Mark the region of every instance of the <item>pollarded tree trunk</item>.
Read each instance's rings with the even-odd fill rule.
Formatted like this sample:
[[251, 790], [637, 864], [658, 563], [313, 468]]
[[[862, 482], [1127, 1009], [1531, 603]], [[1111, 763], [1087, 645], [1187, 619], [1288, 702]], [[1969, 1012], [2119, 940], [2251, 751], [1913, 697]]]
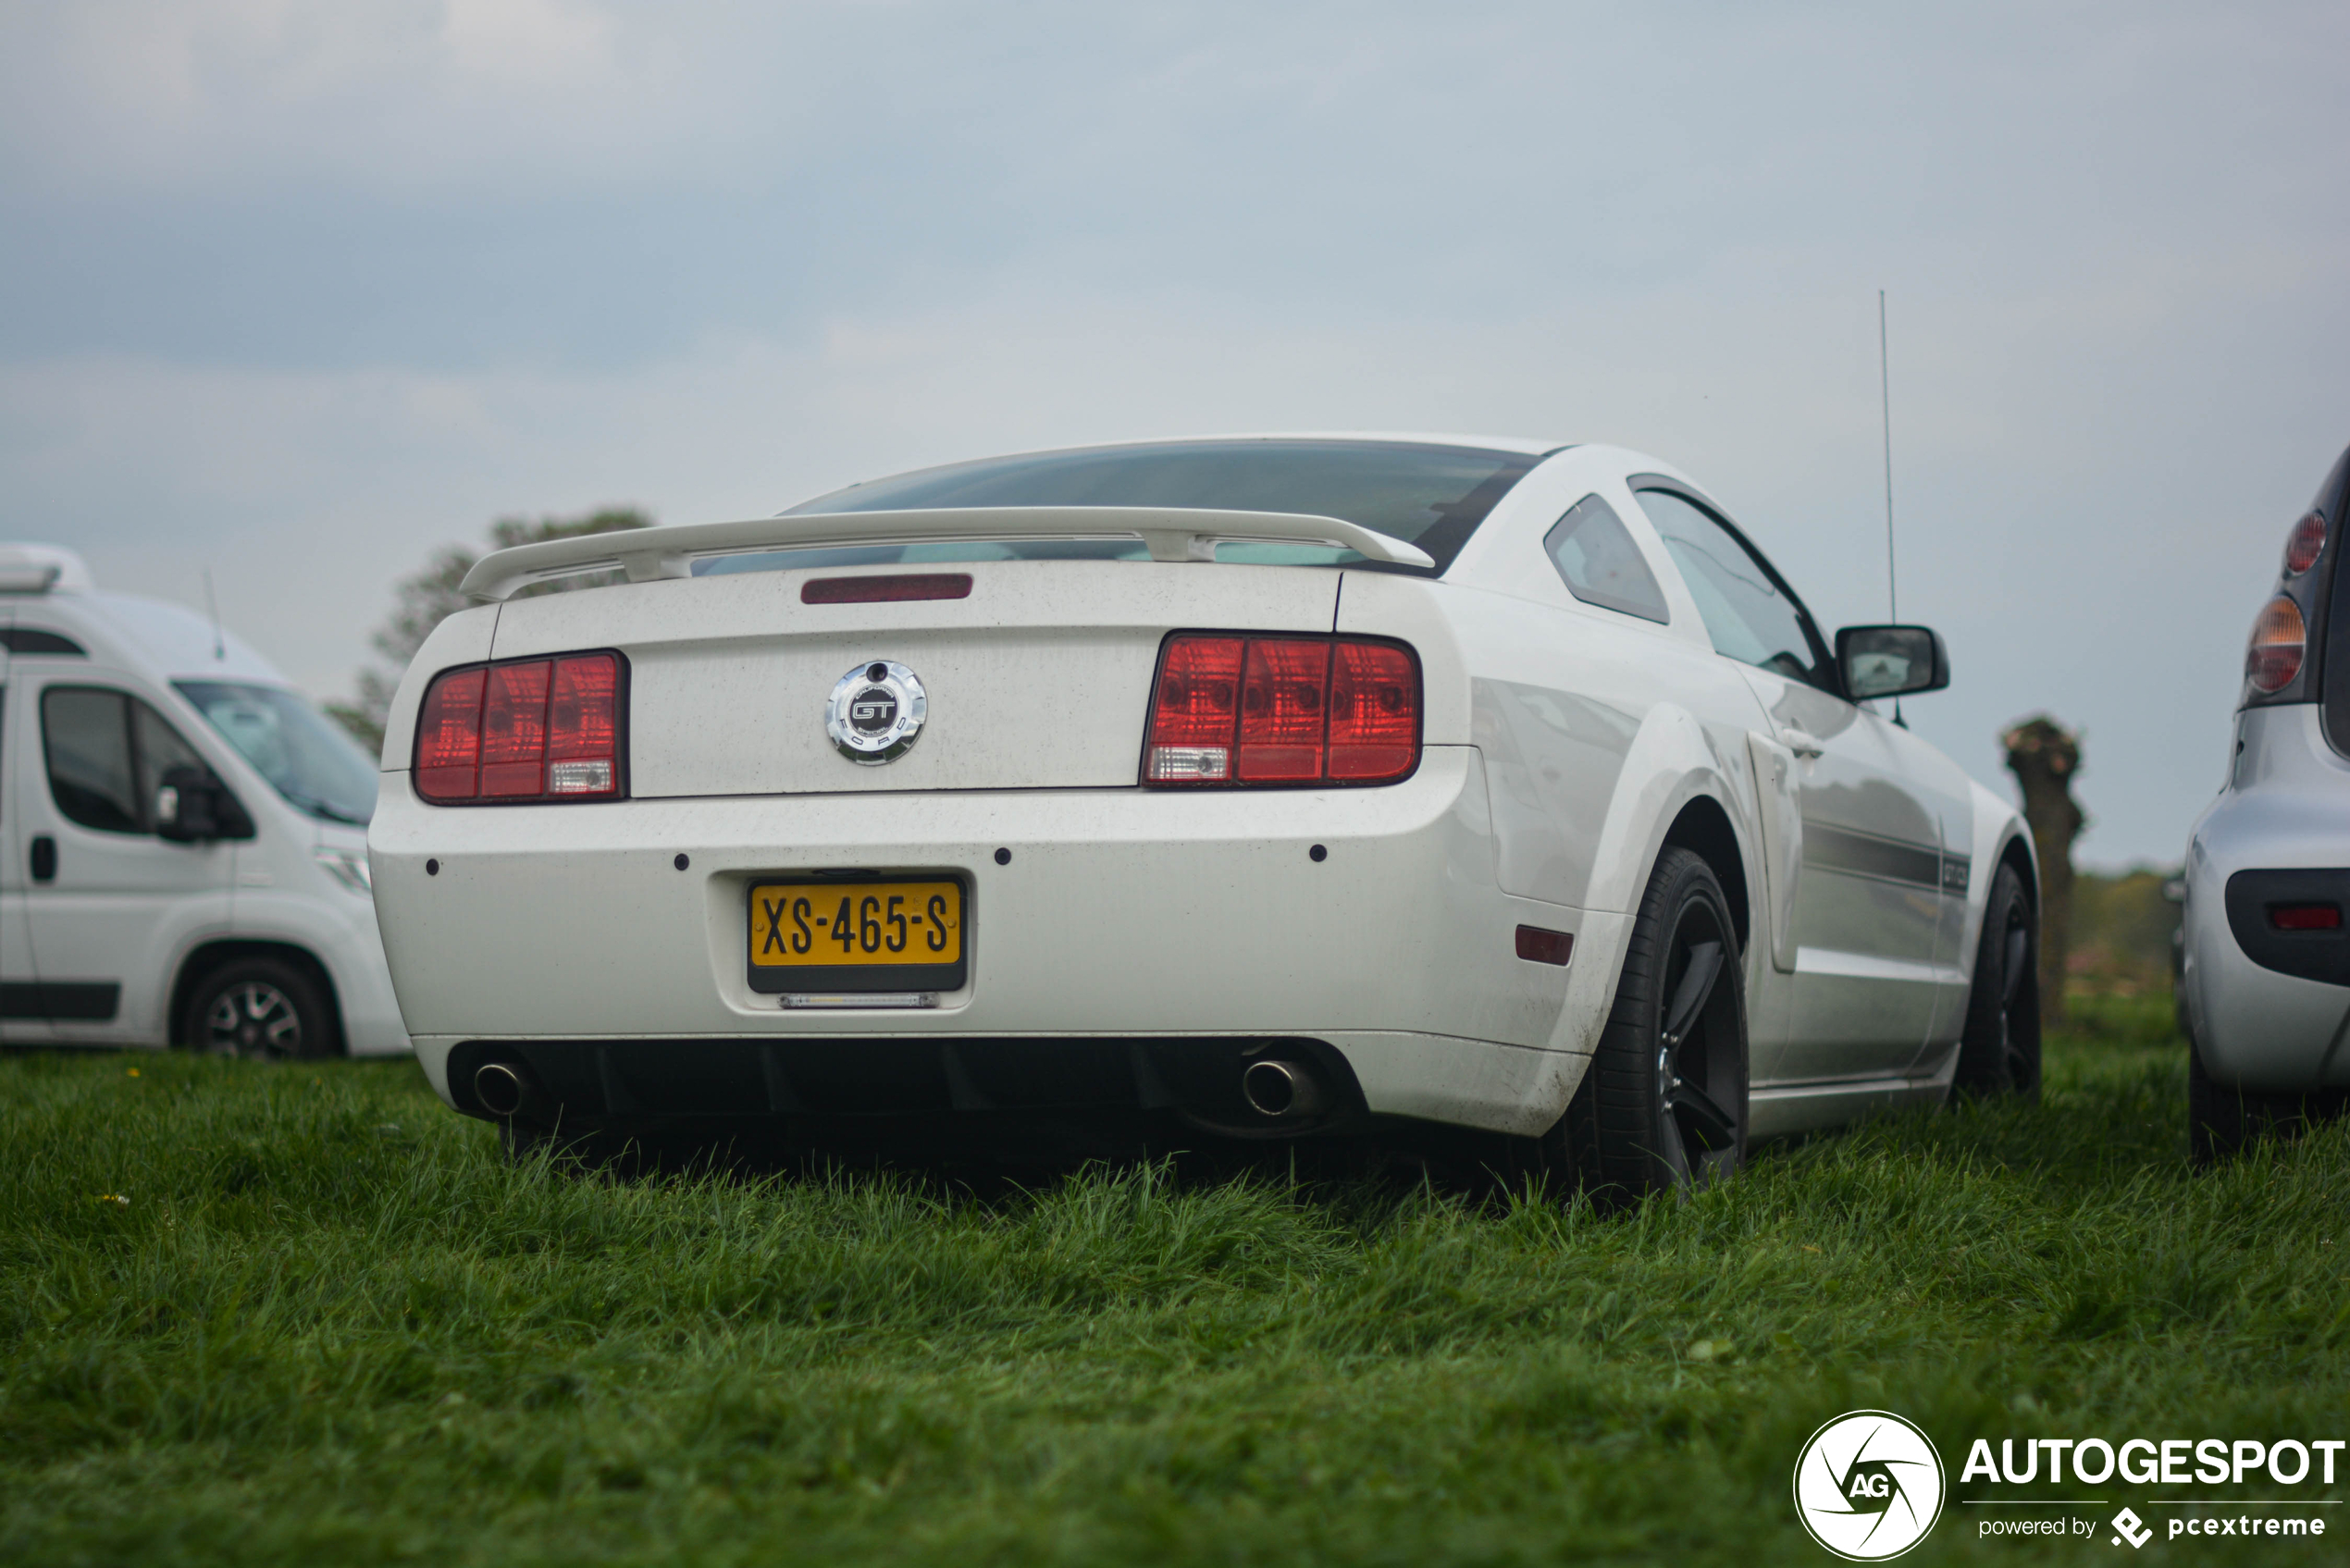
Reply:
[[2034, 838], [2041, 881], [2039, 994], [2043, 1023], [2052, 1027], [2063, 1019], [2073, 877], [2070, 848], [2085, 823], [2085, 816], [2071, 796], [2071, 780], [2080, 767], [2080, 738], [2042, 713], [2010, 727], [2001, 737], [2008, 765], [2022, 785], [2024, 816]]

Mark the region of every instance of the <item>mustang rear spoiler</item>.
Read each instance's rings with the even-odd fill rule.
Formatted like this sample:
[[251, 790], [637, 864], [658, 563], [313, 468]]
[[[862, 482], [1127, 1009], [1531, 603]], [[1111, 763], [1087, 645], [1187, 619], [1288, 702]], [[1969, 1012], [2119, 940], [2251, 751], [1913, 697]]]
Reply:
[[481, 600], [499, 601], [533, 581], [618, 568], [633, 582], [687, 577], [697, 557], [814, 547], [1075, 537], [1141, 537], [1155, 562], [1211, 562], [1218, 541], [1316, 543], [1353, 550], [1369, 561], [1431, 568], [1435, 561], [1418, 548], [1353, 523], [1332, 517], [1280, 512], [1142, 507], [1006, 507], [800, 514], [595, 534], [525, 545], [493, 552], [474, 565], [460, 584], [462, 593]]

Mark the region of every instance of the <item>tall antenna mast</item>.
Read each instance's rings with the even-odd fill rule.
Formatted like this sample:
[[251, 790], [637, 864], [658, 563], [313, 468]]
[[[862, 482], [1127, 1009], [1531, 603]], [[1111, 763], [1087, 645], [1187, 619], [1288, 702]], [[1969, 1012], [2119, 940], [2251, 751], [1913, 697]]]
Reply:
[[[1890, 438], [1889, 390], [1889, 356], [1887, 347], [1886, 292], [1882, 288], [1879, 291], [1881, 400], [1886, 483], [1886, 524], [1887, 554], [1888, 620], [1898, 623], [1898, 597], [1895, 561], [1893, 487]], [[1894, 703], [1893, 724], [1906, 728], [1898, 694]]]
[[225, 642], [218, 615], [211, 568], [207, 565], [203, 569], [208, 609], [213, 624], [215, 638], [214, 656], [216, 661], [225, 662]]
[[1887, 348], [1886, 292], [1880, 289], [1880, 359], [1886, 502], [1886, 525], [1887, 547], [1888, 620], [1898, 622], [1898, 596], [1895, 567], [1893, 478], [1890, 440], [1889, 390], [1889, 357]]

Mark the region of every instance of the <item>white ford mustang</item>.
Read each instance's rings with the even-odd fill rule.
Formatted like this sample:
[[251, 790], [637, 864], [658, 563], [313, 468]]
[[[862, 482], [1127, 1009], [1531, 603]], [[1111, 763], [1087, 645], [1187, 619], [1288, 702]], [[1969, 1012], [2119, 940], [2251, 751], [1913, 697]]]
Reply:
[[[554, 1130], [643, 1132], [681, 1118], [1147, 1115], [1210, 1134], [1289, 1138], [1444, 1124], [1513, 1136], [1562, 1175], [1618, 1198], [1725, 1175], [1754, 1137], [1837, 1123], [1873, 1106], [2036, 1089], [2036, 866], [2016, 812], [1873, 704], [1948, 683], [1942, 641], [1923, 627], [1847, 627], [1830, 647], [1787, 584], [1710, 498], [1668, 466], [1623, 449], [1461, 438], [1279, 437], [1140, 443], [991, 458], [861, 484], [773, 518], [561, 540], [492, 554], [465, 581], [483, 604], [445, 621], [416, 658], [392, 708], [369, 851], [385, 945], [415, 1052], [447, 1103], [533, 1140]], [[534, 580], [601, 569], [626, 579], [586, 593], [512, 597]]]

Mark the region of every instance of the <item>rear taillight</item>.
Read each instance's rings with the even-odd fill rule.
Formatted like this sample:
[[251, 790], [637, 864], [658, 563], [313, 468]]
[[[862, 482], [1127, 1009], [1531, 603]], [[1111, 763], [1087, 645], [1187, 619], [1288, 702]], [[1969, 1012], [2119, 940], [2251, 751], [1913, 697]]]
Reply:
[[491, 802], [613, 798], [621, 792], [620, 655], [606, 651], [504, 661], [442, 672], [428, 686], [420, 708], [414, 779], [419, 796], [435, 803]]
[[2272, 694], [2290, 683], [2301, 671], [2306, 650], [2306, 625], [2301, 609], [2291, 598], [2281, 594], [2272, 599], [2261, 611], [2254, 627], [2246, 653], [2245, 673], [2253, 686], [2262, 694]]
[[1370, 784], [1400, 780], [1416, 769], [1420, 743], [1422, 680], [1415, 656], [1403, 645], [1366, 639], [1300, 636], [1261, 637], [1180, 632], [1163, 647], [1146, 735], [1142, 781], [1157, 785], [1245, 784], [1266, 785]]
[[2318, 931], [2339, 931], [2343, 925], [2342, 910], [2338, 905], [2331, 903], [2272, 905], [2269, 907], [2270, 922], [2275, 930], [2294, 932]]
[[2327, 529], [2323, 514], [2313, 511], [2301, 518], [2289, 534], [2284, 558], [2286, 575], [2296, 575], [2308, 570], [2316, 562], [2323, 549]]

